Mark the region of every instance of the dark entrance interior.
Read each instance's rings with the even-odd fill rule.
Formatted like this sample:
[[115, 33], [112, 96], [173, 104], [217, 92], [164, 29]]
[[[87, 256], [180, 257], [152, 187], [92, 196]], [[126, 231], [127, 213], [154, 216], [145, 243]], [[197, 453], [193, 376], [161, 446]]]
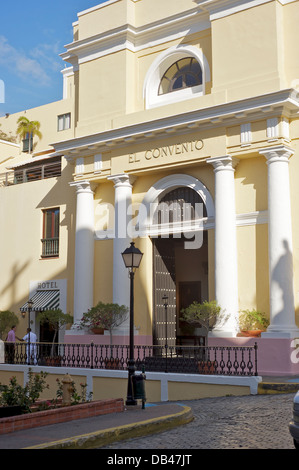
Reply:
[[[208, 299], [208, 253], [207, 232], [204, 232], [203, 243], [201, 247], [197, 249], [185, 249], [185, 238], [175, 238], [170, 235], [169, 238], [159, 238], [153, 239], [153, 248], [154, 258], [153, 262], [154, 282], [154, 326], [153, 330], [154, 344], [159, 345], [166, 345], [173, 346], [177, 344], [181, 345], [198, 344], [203, 333], [199, 328], [195, 328], [181, 319], [181, 310], [187, 307], [194, 301], [202, 301]], [[166, 326], [166, 314], [162, 298], [165, 293], [168, 297], [167, 318], [167, 329]]]
[[[54, 339], [55, 334], [55, 330], [51, 324], [48, 323], [44, 323], [40, 325], [40, 342], [48, 343], [52, 343]], [[57, 337], [56, 340], [57, 342]]]

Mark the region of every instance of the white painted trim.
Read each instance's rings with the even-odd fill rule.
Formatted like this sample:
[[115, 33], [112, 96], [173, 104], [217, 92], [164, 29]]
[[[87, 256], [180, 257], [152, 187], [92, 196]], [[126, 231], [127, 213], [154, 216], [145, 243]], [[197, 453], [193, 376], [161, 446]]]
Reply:
[[[146, 372], [146, 382], [161, 382], [161, 402], [165, 402], [169, 400], [169, 384], [174, 382], [186, 384], [186, 388], [190, 384], [200, 384], [228, 386], [248, 387], [252, 396], [258, 394], [258, 385], [262, 380], [262, 376], [236, 376], [214, 375], [186, 374], [181, 374], [157, 372]], [[73, 376], [85, 376], [87, 385], [87, 395], [92, 391], [93, 383], [93, 379], [99, 377], [105, 378], [124, 379], [128, 379], [128, 371], [97, 369], [91, 369], [59, 367], [53, 367], [37, 366], [31, 365], [32, 373], [40, 373], [41, 371], [63, 376], [66, 374]], [[0, 371], [19, 372], [24, 372], [24, 387], [28, 381], [28, 366], [24, 365], [20, 365], [0, 364]], [[182, 400], [186, 399], [184, 396]]]
[[197, 179], [191, 176], [183, 174], [176, 174], [165, 177], [158, 181], [149, 189], [144, 198], [141, 205], [143, 210], [138, 213], [136, 228], [140, 236], [148, 236], [151, 231], [152, 223], [152, 217], [155, 211], [155, 208], [158, 204], [159, 198], [163, 193], [168, 191], [177, 187], [188, 187], [196, 191], [202, 199], [206, 207], [208, 218], [214, 218], [214, 201], [208, 189]]
[[268, 222], [268, 211], [266, 210], [264, 211], [259, 211], [246, 213], [238, 214], [236, 216], [236, 225], [239, 227], [248, 226], [252, 225], [267, 224]]
[[[208, 11], [210, 14], [210, 20], [212, 21], [226, 17], [242, 11], [272, 2], [274, 0], [210, 0], [192, 0], [204, 11]], [[298, 0], [277, 0], [283, 5], [294, 2]]]
[[288, 89], [277, 92], [263, 95], [239, 101], [232, 102], [193, 111], [151, 121], [136, 124], [106, 131], [100, 133], [53, 143], [50, 145], [58, 152], [64, 153], [65, 157], [73, 157], [72, 153], [80, 152], [81, 156], [85, 150], [90, 155], [89, 146], [97, 146], [97, 152], [107, 147], [111, 142], [115, 145], [127, 145], [126, 139], [138, 137], [139, 141], [152, 139], [155, 132], [167, 132], [170, 128], [178, 135], [184, 133], [194, 131], [200, 126], [201, 130], [211, 128], [215, 128], [215, 124], [221, 126], [224, 119], [226, 120], [226, 124], [235, 123], [237, 115], [241, 113], [245, 116], [242, 119], [246, 122], [250, 113], [250, 119], [260, 118], [261, 114], [274, 113], [281, 115], [282, 109], [287, 116], [297, 115], [299, 108], [299, 92], [292, 89]]
[[82, 11], [77, 14], [78, 18], [79, 18], [84, 15], [88, 14], [92, 12], [100, 9], [110, 5], [118, 2], [122, 0], [108, 0], [104, 2], [88, 9]]
[[[205, 83], [210, 81], [211, 79], [209, 64], [201, 49], [191, 45], [176, 45], [162, 52], [154, 61], [151, 65], [146, 75], [143, 90], [143, 94], [145, 101], [145, 105], [146, 109], [152, 108], [157, 106], [164, 105], [200, 96], [205, 93]], [[202, 70], [202, 85], [199, 86], [176, 91], [162, 95], [158, 95], [159, 86], [162, 78], [167, 69], [175, 62], [187, 56], [188, 57], [194, 57], [200, 65]]]
[[0, 139], [0, 144], [5, 144], [19, 148], [20, 148], [20, 145], [12, 142]]
[[130, 24], [126, 24], [112, 30], [81, 40], [75, 41], [65, 46], [68, 51], [60, 55], [62, 59], [69, 62], [73, 65], [76, 63], [81, 64], [107, 55], [113, 53], [127, 49], [133, 52], [141, 51], [167, 42], [184, 38], [189, 34], [193, 34], [210, 28], [210, 23], [206, 14], [202, 14], [198, 15], [198, 9], [196, 9], [168, 18], [164, 21], [155, 22], [138, 28]]
[[241, 124], [241, 147], [247, 146], [251, 145], [252, 141], [251, 123], [244, 123], [246, 124]]

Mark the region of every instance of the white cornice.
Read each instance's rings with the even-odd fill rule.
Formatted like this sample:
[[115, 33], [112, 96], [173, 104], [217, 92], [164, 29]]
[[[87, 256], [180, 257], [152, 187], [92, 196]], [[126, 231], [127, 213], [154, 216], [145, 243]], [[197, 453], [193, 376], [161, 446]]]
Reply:
[[88, 9], [82, 11], [77, 14], [78, 18], [87, 14], [92, 13], [92, 12], [105, 7], [113, 3], [120, 1], [121, 0], [108, 0], [104, 2]]
[[135, 52], [167, 42], [176, 39], [180, 39], [194, 33], [209, 29], [210, 25], [207, 13], [198, 12], [198, 7], [186, 13], [167, 18], [167, 20], [156, 22], [137, 28], [130, 24], [126, 24], [112, 30], [81, 40], [79, 40], [65, 46], [67, 52], [61, 54], [62, 59], [73, 64], [77, 63], [80, 64], [125, 49]]
[[20, 145], [10, 141], [5, 140], [1, 140], [0, 138], [0, 143], [3, 144], [13, 146], [19, 148], [20, 148]]
[[[225, 17], [239, 12], [248, 9], [261, 5], [272, 2], [274, 0], [210, 0], [192, 0], [204, 11], [209, 12], [211, 21]], [[299, 0], [276, 0], [283, 5], [294, 2]]]
[[110, 148], [121, 147], [127, 146], [133, 142], [145, 142], [154, 138], [161, 138], [167, 133], [171, 132], [180, 135], [223, 125], [229, 126], [246, 122], [253, 120], [264, 118], [268, 116], [283, 115], [288, 118], [298, 116], [299, 108], [299, 92], [292, 89], [286, 89], [278, 92], [224, 104], [203, 109], [201, 109], [137, 124], [109, 130], [100, 133], [94, 134], [52, 144], [56, 151], [63, 153], [70, 158], [80, 155], [81, 156], [91, 154], [91, 148], [93, 152], [106, 151]]

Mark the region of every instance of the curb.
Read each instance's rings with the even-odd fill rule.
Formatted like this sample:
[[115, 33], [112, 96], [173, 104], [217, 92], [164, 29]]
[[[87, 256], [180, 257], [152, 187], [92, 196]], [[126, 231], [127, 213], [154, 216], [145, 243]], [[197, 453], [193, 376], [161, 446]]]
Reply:
[[87, 449], [100, 448], [115, 442], [131, 438], [140, 437], [162, 431], [171, 429], [171, 428], [186, 424], [190, 422], [194, 419], [191, 408], [182, 405], [183, 410], [181, 412], [171, 415], [167, 415], [163, 417], [150, 419], [145, 421], [108, 429], [95, 432], [89, 434], [85, 434], [61, 440], [24, 448], [27, 449]]
[[299, 389], [299, 384], [291, 383], [276, 383], [260, 382], [258, 385], [258, 394], [276, 394], [289, 393], [293, 393], [295, 394]]

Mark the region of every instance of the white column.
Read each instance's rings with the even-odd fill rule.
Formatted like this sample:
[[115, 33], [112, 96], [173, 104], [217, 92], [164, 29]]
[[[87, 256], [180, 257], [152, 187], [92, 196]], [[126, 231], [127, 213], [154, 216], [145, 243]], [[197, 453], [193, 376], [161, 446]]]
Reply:
[[[131, 216], [128, 214], [132, 201], [132, 187], [129, 175], [124, 174], [115, 175], [107, 178], [112, 181], [113, 181], [115, 190], [115, 223], [113, 251], [113, 302], [122, 305], [130, 306], [130, 287], [128, 273], [123, 261], [122, 254], [130, 245], [131, 239], [128, 234], [128, 224], [131, 220]], [[122, 329], [129, 326], [124, 323], [121, 327]]]
[[215, 176], [215, 292], [216, 300], [221, 308], [222, 314], [222, 319], [213, 331], [213, 335], [230, 337], [236, 335], [238, 331], [238, 290], [237, 257], [236, 222], [235, 201], [234, 168], [239, 161], [227, 155], [222, 157], [215, 157], [207, 159], [207, 163], [213, 164]]
[[293, 154], [293, 150], [283, 145], [275, 147], [262, 149], [259, 153], [265, 156], [267, 160], [268, 170], [268, 221], [269, 267], [270, 301], [270, 325], [263, 336], [278, 337], [298, 337], [299, 331], [295, 323], [294, 293], [293, 280], [292, 228], [291, 215], [290, 187], [289, 178], [289, 158]]
[[88, 181], [73, 182], [69, 184], [77, 189], [76, 229], [75, 244], [75, 262], [74, 285], [74, 323], [82, 318], [83, 314], [88, 311], [89, 308], [93, 307], [93, 293], [94, 271], [94, 194]]

